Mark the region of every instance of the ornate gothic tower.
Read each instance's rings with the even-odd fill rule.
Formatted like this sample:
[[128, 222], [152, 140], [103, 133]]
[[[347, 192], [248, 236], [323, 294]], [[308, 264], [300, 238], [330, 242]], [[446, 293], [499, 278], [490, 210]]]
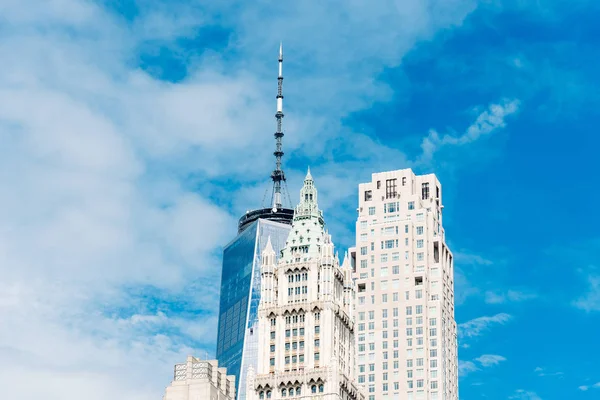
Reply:
[[309, 170], [300, 193], [300, 202], [295, 208], [291, 231], [278, 260], [269, 239], [262, 253], [261, 278], [261, 299], [258, 310], [259, 317], [258, 354], [257, 370], [249, 368], [246, 399], [251, 400], [274, 399], [300, 399], [347, 400], [364, 399], [355, 382], [354, 308], [354, 287], [350, 262], [348, 257], [340, 264], [317, 203], [317, 190]]

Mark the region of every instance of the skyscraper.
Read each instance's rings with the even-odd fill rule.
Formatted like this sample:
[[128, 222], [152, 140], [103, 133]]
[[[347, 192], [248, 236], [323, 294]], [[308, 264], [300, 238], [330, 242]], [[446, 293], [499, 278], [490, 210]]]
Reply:
[[258, 366], [248, 371], [247, 400], [277, 399], [292, 398], [334, 400], [364, 399], [355, 382], [354, 331], [353, 309], [354, 305], [354, 287], [349, 256], [341, 266], [330, 237], [326, 230], [322, 212], [318, 208], [317, 191], [309, 170], [300, 193], [300, 202], [295, 209], [291, 231], [278, 260], [271, 241], [267, 242], [263, 252], [261, 269], [262, 283], [259, 309]]
[[282, 206], [285, 189], [285, 175], [281, 167], [283, 131], [282, 127], [283, 111], [282, 76], [283, 53], [280, 45], [279, 56], [279, 68], [277, 93], [276, 128], [275, 136], [276, 146], [274, 154], [276, 163], [275, 168], [271, 175], [273, 186], [270, 206], [250, 211], [241, 217], [238, 224], [238, 235], [224, 248], [221, 284], [218, 332], [216, 356], [220, 366], [226, 367], [229, 374], [236, 375], [237, 400], [244, 400], [246, 392], [238, 389], [245, 386], [246, 373], [248, 366], [256, 367], [257, 359], [256, 327], [258, 320], [257, 310], [260, 297], [260, 274], [261, 254], [259, 250], [265, 247], [268, 236], [275, 251], [281, 251], [289, 232], [294, 210]]
[[416, 176], [410, 169], [372, 174], [371, 182], [359, 184], [359, 204], [356, 228], [356, 254], [357, 304], [356, 309], [358, 382], [365, 386], [369, 400], [398, 399], [457, 400], [458, 394], [457, 326], [454, 317], [454, 273], [452, 253], [446, 244], [442, 220], [442, 196], [440, 183], [434, 174]]

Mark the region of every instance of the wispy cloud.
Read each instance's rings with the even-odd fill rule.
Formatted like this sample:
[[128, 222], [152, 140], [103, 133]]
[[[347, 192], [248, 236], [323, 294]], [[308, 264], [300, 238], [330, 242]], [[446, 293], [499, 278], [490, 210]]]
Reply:
[[520, 302], [537, 298], [539, 296], [535, 293], [527, 291], [511, 290], [505, 291], [485, 291], [485, 302], [489, 304], [501, 304], [509, 302]]
[[574, 306], [587, 312], [591, 312], [600, 311], [600, 275], [596, 275], [595, 273], [590, 273], [587, 277], [587, 282], [588, 286], [586, 291], [583, 295], [573, 302]]
[[459, 375], [464, 377], [475, 371], [479, 371], [483, 368], [487, 368], [495, 366], [504, 361], [506, 361], [505, 357], [498, 355], [489, 354], [485, 354], [470, 361], [459, 361]]
[[522, 400], [542, 400], [540, 396], [539, 396], [534, 392], [521, 389], [517, 389], [514, 394], [508, 397], [509, 399]]
[[471, 361], [463, 361], [459, 360], [459, 375], [463, 377], [467, 375], [472, 372], [478, 371], [479, 369], [475, 363]]
[[577, 388], [582, 391], [587, 391], [590, 389], [600, 389], [600, 382], [597, 382], [597, 383], [590, 385], [582, 385]]
[[442, 136], [437, 132], [432, 130], [427, 137], [423, 140], [421, 145], [422, 153], [420, 160], [423, 163], [429, 163], [437, 151], [446, 146], [462, 146], [473, 142], [485, 135], [490, 134], [496, 130], [506, 126], [506, 118], [518, 111], [520, 102], [515, 99], [510, 100], [506, 99], [496, 104], [491, 104], [487, 109], [480, 113], [473, 124], [469, 126], [463, 134], [457, 136], [448, 134]]
[[459, 333], [459, 337], [464, 338], [476, 337], [481, 335], [495, 325], [503, 325], [512, 319], [511, 315], [504, 313], [500, 313], [492, 316], [484, 316], [473, 319], [458, 325]]
[[485, 354], [475, 359], [477, 361], [484, 367], [488, 367], [491, 366], [496, 365], [503, 361], [506, 361], [506, 358], [502, 356], [498, 355], [489, 354]]
[[544, 368], [540, 367], [535, 367], [534, 372], [540, 377], [547, 377], [558, 376], [563, 377], [564, 373], [560, 371], [556, 371], [552, 372], [548, 371]]

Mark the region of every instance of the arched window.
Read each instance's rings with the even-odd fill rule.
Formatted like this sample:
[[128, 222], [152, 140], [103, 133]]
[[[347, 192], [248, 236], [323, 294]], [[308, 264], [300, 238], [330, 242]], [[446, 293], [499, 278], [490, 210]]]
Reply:
[[282, 397], [286, 397], [286, 390], [285, 388], [281, 390], [281, 393]]
[[264, 391], [261, 391], [259, 395], [260, 400], [261, 399], [264, 399]]
[[314, 384], [311, 388], [312, 393], [317, 393], [317, 386], [315, 385]]
[[319, 391], [321, 394], [324, 390], [324, 385], [322, 384], [320, 385], [319, 386]]
[[296, 395], [299, 396], [301, 395], [301, 387], [298, 387], [296, 390]]
[[289, 395], [290, 397], [294, 395], [294, 390], [295, 389], [291, 388], [289, 390]]
[[267, 399], [271, 398], [271, 391], [267, 391]]

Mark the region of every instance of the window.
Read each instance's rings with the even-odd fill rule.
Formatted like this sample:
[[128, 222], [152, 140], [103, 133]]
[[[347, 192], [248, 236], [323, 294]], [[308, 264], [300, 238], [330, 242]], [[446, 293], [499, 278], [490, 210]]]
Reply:
[[392, 273], [395, 275], [399, 274], [399, 266], [397, 265], [395, 266], [393, 266], [392, 269]]
[[418, 316], [418, 314], [422, 314], [423, 306], [421, 305], [416, 305], [415, 308], [415, 312]]
[[367, 201], [371, 201], [372, 199], [372, 191], [370, 190], [368, 190], [364, 192], [364, 200]]
[[384, 248], [386, 249], [390, 249], [394, 247], [394, 240], [385, 240], [384, 244]]
[[312, 393], [317, 393], [317, 387], [316, 385], [312, 385], [311, 390]]
[[437, 359], [434, 359], [430, 360], [430, 367], [433, 368], [437, 368]]
[[420, 289], [415, 291], [415, 295], [416, 299], [421, 299], [423, 297], [423, 293], [422, 289]]
[[363, 242], [367, 241], [368, 236], [367, 233], [362, 233], [360, 236], [360, 241]]
[[437, 334], [437, 329], [435, 328], [430, 328], [430, 336], [436, 336]]
[[375, 212], [376, 208], [374, 207], [369, 207], [368, 210], [368, 214], [371, 215], [375, 215]]
[[286, 390], [285, 388], [281, 390], [281, 395], [282, 397], [286, 397]]
[[429, 198], [429, 183], [425, 182], [426, 183], [422, 183], [422, 199], [424, 200]]
[[276, 332], [272, 331], [270, 337], [271, 340], [274, 340], [275, 338], [275, 333]]
[[422, 252], [418, 253], [417, 254], [417, 261], [423, 261], [424, 259], [424, 253]]
[[273, 366], [275, 365], [275, 360], [274, 358], [270, 358], [270, 365]]
[[407, 306], [406, 309], [406, 315], [412, 315], [412, 306]]
[[424, 384], [424, 380], [422, 379], [418, 379], [417, 382], [417, 388], [423, 388]]
[[430, 326], [436, 326], [436, 318], [430, 318]]
[[417, 239], [417, 248], [423, 248], [424, 246], [424, 241], [423, 239], [419, 239], [418, 241]]
[[366, 229], [367, 227], [367, 221], [365, 220], [361, 221], [360, 222], [360, 228], [362, 229]]
[[391, 202], [389, 203], [385, 203], [384, 206], [384, 213], [395, 213], [399, 211], [399, 202]]
[[417, 236], [418, 235], [422, 235], [424, 231], [424, 227], [422, 226], [418, 226], [416, 229]]
[[386, 182], [386, 198], [392, 198], [396, 196], [396, 189], [397, 179], [387, 179]]
[[414, 201], [410, 201], [412, 202], [408, 202], [408, 210], [414, 210]]
[[400, 252], [393, 252], [392, 255], [392, 261], [399, 261], [400, 258], [399, 253]]
[[431, 389], [436, 389], [438, 388], [437, 381], [432, 381], [431, 384]]
[[385, 254], [381, 254], [380, 258], [380, 262], [384, 263], [388, 261], [388, 255], [386, 252]]
[[320, 357], [320, 353], [316, 352], [318, 353], [314, 353], [314, 357], [315, 361], [319, 361]]
[[366, 246], [362, 246], [364, 247], [361, 247], [360, 252], [361, 255], [367, 255], [368, 248]]

